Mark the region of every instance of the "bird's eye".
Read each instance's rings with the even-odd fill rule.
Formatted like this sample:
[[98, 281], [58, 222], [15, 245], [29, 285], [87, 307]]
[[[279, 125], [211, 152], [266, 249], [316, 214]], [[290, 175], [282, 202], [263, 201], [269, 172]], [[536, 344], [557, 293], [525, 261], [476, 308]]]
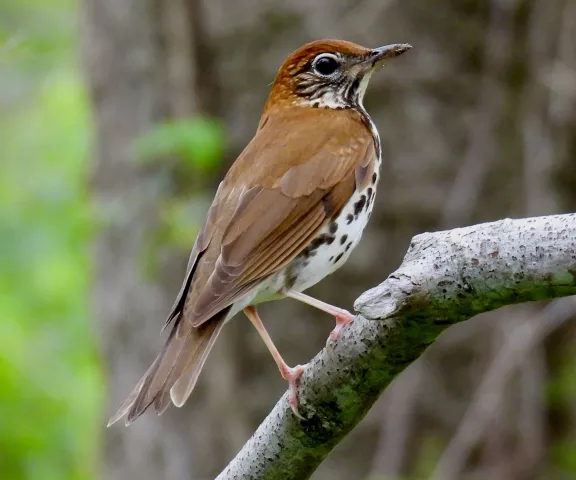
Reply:
[[329, 76], [334, 74], [338, 69], [340, 65], [338, 59], [334, 55], [330, 54], [321, 54], [315, 58], [312, 66], [315, 72], [323, 76]]

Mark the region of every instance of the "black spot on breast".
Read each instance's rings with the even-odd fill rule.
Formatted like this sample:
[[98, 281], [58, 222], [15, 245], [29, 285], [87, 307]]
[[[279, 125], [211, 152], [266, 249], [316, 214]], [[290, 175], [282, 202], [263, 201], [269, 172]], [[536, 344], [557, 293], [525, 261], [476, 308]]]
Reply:
[[346, 247], [345, 251], [348, 252], [352, 246], [352, 243], [354, 242], [349, 242]]
[[332, 261], [334, 258], [334, 256], [331, 256], [329, 259], [329, 261]]
[[324, 234], [312, 240], [308, 246], [301, 252], [300, 256], [305, 259], [315, 256], [319, 247], [326, 242], [326, 238], [331, 238], [330, 243], [332, 243], [335, 238], [328, 235]]
[[315, 255], [316, 254], [316, 250], [311, 248], [311, 245], [309, 245], [309, 246], [303, 249], [300, 255], [301, 257], [305, 259]]
[[313, 239], [309, 247], [311, 250], [316, 250], [323, 242], [321, 239], [321, 237], [316, 237], [318, 238]]
[[347, 219], [347, 223], [348, 225], [351, 224], [354, 219], [354, 216], [352, 214], [348, 214], [346, 218]]
[[369, 187], [367, 191], [367, 207], [366, 207], [367, 209], [372, 199], [373, 191], [372, 187]]
[[331, 235], [324, 233], [313, 239], [309, 246], [307, 248], [313, 250], [311, 251], [315, 251], [319, 247], [324, 244], [330, 245], [334, 242], [335, 238], [333, 235]]
[[334, 221], [330, 223], [329, 227], [329, 231], [331, 234], [335, 234], [337, 232], [338, 228], [338, 224]]
[[292, 288], [295, 283], [297, 279], [297, 277], [296, 273], [293, 268], [288, 268], [286, 273], [285, 280], [285, 287], [288, 288]]
[[378, 178], [378, 176], [376, 172], [374, 172], [372, 178], [372, 183], [375, 184]]
[[348, 236], [349, 235], [345, 234], [341, 237], [340, 242], [340, 244], [343, 245], [346, 241], [348, 237]]
[[355, 217], [359, 217], [358, 216], [362, 211], [366, 202], [366, 195], [362, 195], [360, 199], [354, 204], [354, 213]]
[[339, 262], [339, 261], [342, 257], [344, 252], [343, 252], [339, 254], [338, 254], [335, 259], [334, 262], [335, 264]]

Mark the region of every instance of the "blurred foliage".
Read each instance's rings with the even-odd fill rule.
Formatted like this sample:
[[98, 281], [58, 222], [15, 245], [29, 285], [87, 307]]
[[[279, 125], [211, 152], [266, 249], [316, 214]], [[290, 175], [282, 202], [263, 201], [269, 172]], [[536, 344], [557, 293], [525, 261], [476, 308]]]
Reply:
[[136, 143], [136, 157], [144, 161], [149, 161], [173, 156], [182, 161], [195, 172], [200, 173], [211, 172], [218, 168], [223, 154], [224, 136], [222, 127], [215, 119], [199, 116], [194, 118], [169, 121], [158, 125], [147, 134], [140, 138]]
[[[88, 479], [97, 477], [104, 388], [88, 304], [90, 265], [88, 248], [98, 217], [91, 209], [87, 187], [90, 136], [88, 104], [79, 71], [76, 35], [77, 3], [71, 0], [24, 0], [0, 4], [0, 318], [0, 478], [45, 480]], [[201, 117], [163, 123], [135, 143], [136, 157], [145, 162], [173, 157], [193, 176], [214, 172], [222, 158], [223, 132], [221, 125], [212, 119]], [[165, 226], [159, 234], [161, 243], [190, 247], [198, 226], [190, 218], [200, 218], [207, 206], [196, 198], [185, 200], [173, 197], [165, 206], [163, 216]]]
[[102, 383], [93, 334], [88, 317], [89, 257], [87, 249], [91, 231], [91, 217], [86, 186], [88, 145], [87, 103], [75, 65], [74, 44], [76, 4], [69, 0], [21, 0], [17, 2], [0, 2], [0, 318], [0, 477], [8, 479], [88, 479], [96, 477]]
[[199, 194], [191, 198], [181, 199], [174, 198], [167, 202], [164, 206], [161, 216], [163, 223], [163, 227], [159, 231], [160, 240], [162, 244], [168, 244], [179, 248], [188, 253], [195, 240], [197, 234], [206, 212], [210, 206], [210, 202], [205, 195]]
[[558, 424], [556, 428], [557, 439], [550, 447], [550, 475], [554, 478], [561, 478], [560, 471], [574, 479], [576, 471], [576, 443], [570, 423], [565, 412], [569, 411], [573, 406], [573, 402], [576, 397], [576, 377], [574, 368], [575, 362], [574, 353], [567, 348], [559, 356], [557, 370], [548, 383], [546, 401], [552, 415], [557, 418]]
[[134, 157], [140, 162], [162, 164], [157, 178], [168, 175], [172, 184], [171, 194], [163, 196], [158, 205], [161, 222], [149, 240], [147, 247], [142, 253], [142, 273], [145, 278], [158, 278], [160, 264], [158, 262], [162, 257], [162, 252], [167, 247], [179, 249], [187, 254], [193, 244], [210, 202], [205, 188], [221, 165], [224, 153], [224, 129], [217, 119], [206, 116], [173, 119], [159, 124], [134, 142]]

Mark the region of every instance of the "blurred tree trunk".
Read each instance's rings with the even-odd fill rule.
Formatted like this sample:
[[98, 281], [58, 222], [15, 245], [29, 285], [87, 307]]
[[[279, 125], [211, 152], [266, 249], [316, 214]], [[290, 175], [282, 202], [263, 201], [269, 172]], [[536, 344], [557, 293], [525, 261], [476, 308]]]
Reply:
[[[93, 299], [96, 319], [100, 329], [102, 352], [109, 381], [110, 401], [105, 410], [108, 415], [142, 374], [155, 354], [161, 322], [170, 305], [170, 286], [144, 275], [147, 264], [146, 255], [159, 224], [158, 207], [169, 186], [156, 168], [146, 168], [138, 164], [132, 151], [135, 139], [149, 131], [155, 123], [167, 117], [170, 111], [169, 98], [165, 95], [168, 85], [167, 64], [161, 27], [158, 21], [159, 3], [153, 0], [86, 0], [84, 6], [84, 57], [93, 105], [96, 134], [92, 188], [97, 210], [102, 220], [94, 255], [95, 280]], [[105, 457], [103, 477], [108, 479], [143, 478], [184, 478], [190, 469], [186, 425], [169, 417], [160, 422], [148, 417], [129, 430], [119, 426], [105, 432]]]
[[[95, 140], [92, 192], [99, 218], [99, 231], [94, 248], [94, 274], [93, 303], [110, 390], [106, 414], [111, 414], [153, 360], [162, 343], [159, 333], [179, 286], [186, 262], [185, 254], [172, 251], [159, 241], [162, 208], [179, 187], [169, 161], [140, 164], [134, 153], [134, 141], [163, 120], [213, 108], [217, 82], [210, 76], [211, 58], [202, 39], [201, 4], [183, 0], [85, 0], [83, 12], [83, 54], [87, 79], [94, 112]], [[227, 381], [210, 382], [207, 374], [198, 394], [205, 402], [179, 411], [171, 410], [160, 419], [148, 414], [127, 430], [118, 424], [105, 432], [104, 478], [108, 480], [133, 478], [146, 479], [166, 479], [201, 478], [214, 472], [233, 452], [227, 444], [229, 431], [213, 429], [213, 419], [218, 418], [226, 424], [226, 414], [215, 415], [213, 410], [220, 408], [235, 383]], [[218, 367], [220, 379], [226, 377], [229, 364], [217, 351], [210, 368]], [[243, 426], [231, 418], [230, 429], [242, 430]], [[243, 441], [247, 431], [237, 442]]]

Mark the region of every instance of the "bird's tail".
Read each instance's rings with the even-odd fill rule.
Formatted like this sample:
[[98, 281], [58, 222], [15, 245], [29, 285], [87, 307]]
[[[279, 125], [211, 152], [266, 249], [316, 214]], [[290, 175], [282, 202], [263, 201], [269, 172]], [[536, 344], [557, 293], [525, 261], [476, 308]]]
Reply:
[[229, 309], [227, 308], [197, 328], [192, 327], [188, 322], [177, 319], [161, 352], [135, 387], [108, 422], [108, 427], [127, 415], [126, 425], [128, 425], [145, 412], [148, 407], [153, 404], [155, 410], [159, 415], [165, 411], [172, 401], [176, 406], [181, 407], [192, 392], [207, 357], [216, 340], [224, 324]]

